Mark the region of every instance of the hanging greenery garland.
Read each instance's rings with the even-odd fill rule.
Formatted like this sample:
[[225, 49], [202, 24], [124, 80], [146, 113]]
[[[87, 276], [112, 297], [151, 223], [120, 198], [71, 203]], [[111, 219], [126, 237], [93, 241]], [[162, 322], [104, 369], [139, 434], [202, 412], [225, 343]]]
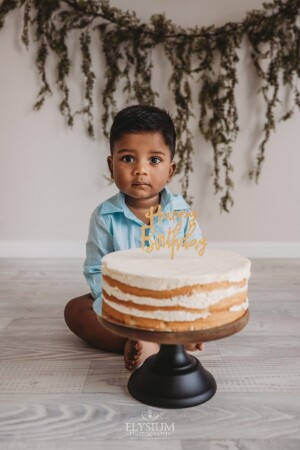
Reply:
[[[107, 137], [110, 123], [116, 112], [116, 90], [120, 82], [125, 82], [124, 93], [127, 103], [135, 102], [152, 105], [159, 94], [153, 90], [151, 84], [153, 67], [152, 50], [161, 44], [173, 70], [167, 85], [174, 96], [176, 111], [174, 119], [178, 134], [178, 144], [177, 148], [178, 162], [177, 173], [181, 173], [182, 193], [189, 203], [193, 200], [188, 194], [189, 174], [192, 170], [193, 137], [189, 127], [190, 118], [195, 117], [191, 91], [192, 82], [199, 86], [198, 102], [199, 106], [199, 129], [205, 139], [211, 143], [214, 155], [214, 180], [215, 194], [220, 193], [220, 209], [228, 212], [233, 203], [232, 192], [233, 188], [231, 154], [239, 129], [235, 90], [237, 79], [238, 52], [244, 37], [250, 47], [253, 64], [261, 81], [260, 92], [265, 103], [266, 109], [262, 140], [257, 153], [255, 166], [249, 173], [250, 178], [258, 182], [269, 138], [276, 125], [275, 109], [279, 101], [279, 89], [281, 84], [293, 89], [293, 107], [280, 119], [285, 120], [292, 116], [295, 107], [300, 108], [300, 96], [297, 82], [300, 76], [300, 39], [299, 16], [300, 0], [276, 0], [263, 6], [261, 11], [255, 10], [248, 13], [243, 21], [238, 23], [228, 23], [220, 27], [215, 26], [186, 28], [174, 24], [163, 14], [152, 15], [148, 23], [143, 23], [134, 12], [124, 11], [111, 6], [107, 0], [3, 0], [0, 5], [0, 30], [9, 12], [18, 8], [22, 9], [24, 20], [22, 40], [28, 49], [32, 34], [38, 45], [35, 62], [42, 83], [34, 108], [39, 110], [52, 90], [47, 75], [47, 59], [51, 52], [57, 57], [56, 83], [62, 97], [59, 107], [69, 126], [73, 126], [75, 114], [86, 116], [88, 134], [94, 137], [93, 112], [93, 101], [96, 76], [92, 64], [92, 57], [98, 53], [91, 50], [92, 33], [98, 32], [106, 64], [105, 74], [106, 84], [102, 96], [104, 111], [102, 119], [104, 133]], [[83, 107], [78, 111], [72, 112], [69, 100], [70, 93], [67, 81], [70, 71], [71, 63], [67, 42], [69, 35], [80, 30], [79, 42], [82, 60], [81, 68], [85, 83], [85, 95]]]

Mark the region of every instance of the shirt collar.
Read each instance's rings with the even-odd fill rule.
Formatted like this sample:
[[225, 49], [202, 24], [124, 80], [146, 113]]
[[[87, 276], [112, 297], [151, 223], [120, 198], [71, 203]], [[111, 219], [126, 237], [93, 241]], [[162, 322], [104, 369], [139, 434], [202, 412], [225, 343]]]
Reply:
[[[119, 212], [123, 212], [126, 217], [131, 219], [136, 218], [127, 206], [125, 200], [125, 193], [120, 192], [103, 203], [101, 210], [101, 214], [109, 214]], [[173, 194], [169, 189], [165, 187], [161, 192], [161, 196], [160, 203], [162, 207], [162, 211], [182, 210], [189, 208], [188, 204], [184, 200], [181, 195]]]

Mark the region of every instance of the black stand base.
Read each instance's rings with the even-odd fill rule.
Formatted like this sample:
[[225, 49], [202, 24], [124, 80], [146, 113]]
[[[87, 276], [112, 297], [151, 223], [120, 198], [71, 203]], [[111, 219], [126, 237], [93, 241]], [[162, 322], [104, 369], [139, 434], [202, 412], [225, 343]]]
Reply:
[[183, 345], [179, 345], [161, 344], [160, 351], [146, 359], [142, 366], [134, 371], [129, 380], [128, 385], [128, 389], [131, 395], [141, 402], [150, 405], [165, 408], [182, 408], [194, 406], [201, 404], [209, 400], [216, 393], [216, 383], [213, 377], [194, 356], [187, 354]]
[[149, 330], [129, 327], [100, 316], [98, 318], [102, 326], [113, 333], [131, 339], [161, 343], [160, 352], [148, 358], [141, 367], [132, 374], [128, 382], [128, 390], [133, 397], [146, 404], [164, 408], [182, 408], [194, 406], [204, 403], [214, 396], [216, 389], [216, 383], [213, 377], [201, 364], [196, 358], [186, 353], [183, 344], [198, 342], [205, 342], [230, 336], [242, 330], [250, 319], [248, 309], [244, 315], [235, 321], [224, 325], [209, 329], [177, 332]]

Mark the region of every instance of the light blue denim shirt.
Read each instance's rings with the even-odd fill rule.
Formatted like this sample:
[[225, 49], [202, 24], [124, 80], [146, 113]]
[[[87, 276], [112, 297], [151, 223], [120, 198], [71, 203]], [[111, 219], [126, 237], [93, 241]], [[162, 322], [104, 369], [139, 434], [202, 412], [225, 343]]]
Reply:
[[[141, 227], [146, 224], [135, 216], [125, 203], [125, 197], [124, 193], [120, 192], [99, 205], [92, 214], [90, 222], [88, 239], [86, 245], [86, 256], [83, 273], [87, 282], [91, 289], [91, 293], [94, 300], [93, 308], [97, 313], [101, 313], [102, 295], [102, 277], [101, 272], [102, 258], [107, 254], [115, 251], [141, 247]], [[161, 192], [160, 204], [163, 212], [170, 212], [182, 210], [188, 211], [191, 209], [180, 194], [173, 194], [165, 187]], [[156, 233], [165, 234], [170, 227], [170, 222], [164, 218], [158, 225], [158, 218], [155, 216], [154, 221]], [[183, 218], [181, 233], [178, 238], [184, 237], [187, 231], [189, 218]], [[201, 239], [202, 235], [198, 223], [192, 237], [196, 239]], [[176, 225], [179, 218], [172, 223], [172, 227]]]

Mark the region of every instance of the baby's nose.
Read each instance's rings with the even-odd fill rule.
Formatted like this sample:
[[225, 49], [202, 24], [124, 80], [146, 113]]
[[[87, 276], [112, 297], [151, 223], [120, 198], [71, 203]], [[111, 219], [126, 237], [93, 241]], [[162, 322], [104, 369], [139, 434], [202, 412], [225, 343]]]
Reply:
[[137, 163], [134, 168], [134, 174], [137, 175], [143, 174], [147, 174], [147, 172], [146, 165], [142, 163]]

